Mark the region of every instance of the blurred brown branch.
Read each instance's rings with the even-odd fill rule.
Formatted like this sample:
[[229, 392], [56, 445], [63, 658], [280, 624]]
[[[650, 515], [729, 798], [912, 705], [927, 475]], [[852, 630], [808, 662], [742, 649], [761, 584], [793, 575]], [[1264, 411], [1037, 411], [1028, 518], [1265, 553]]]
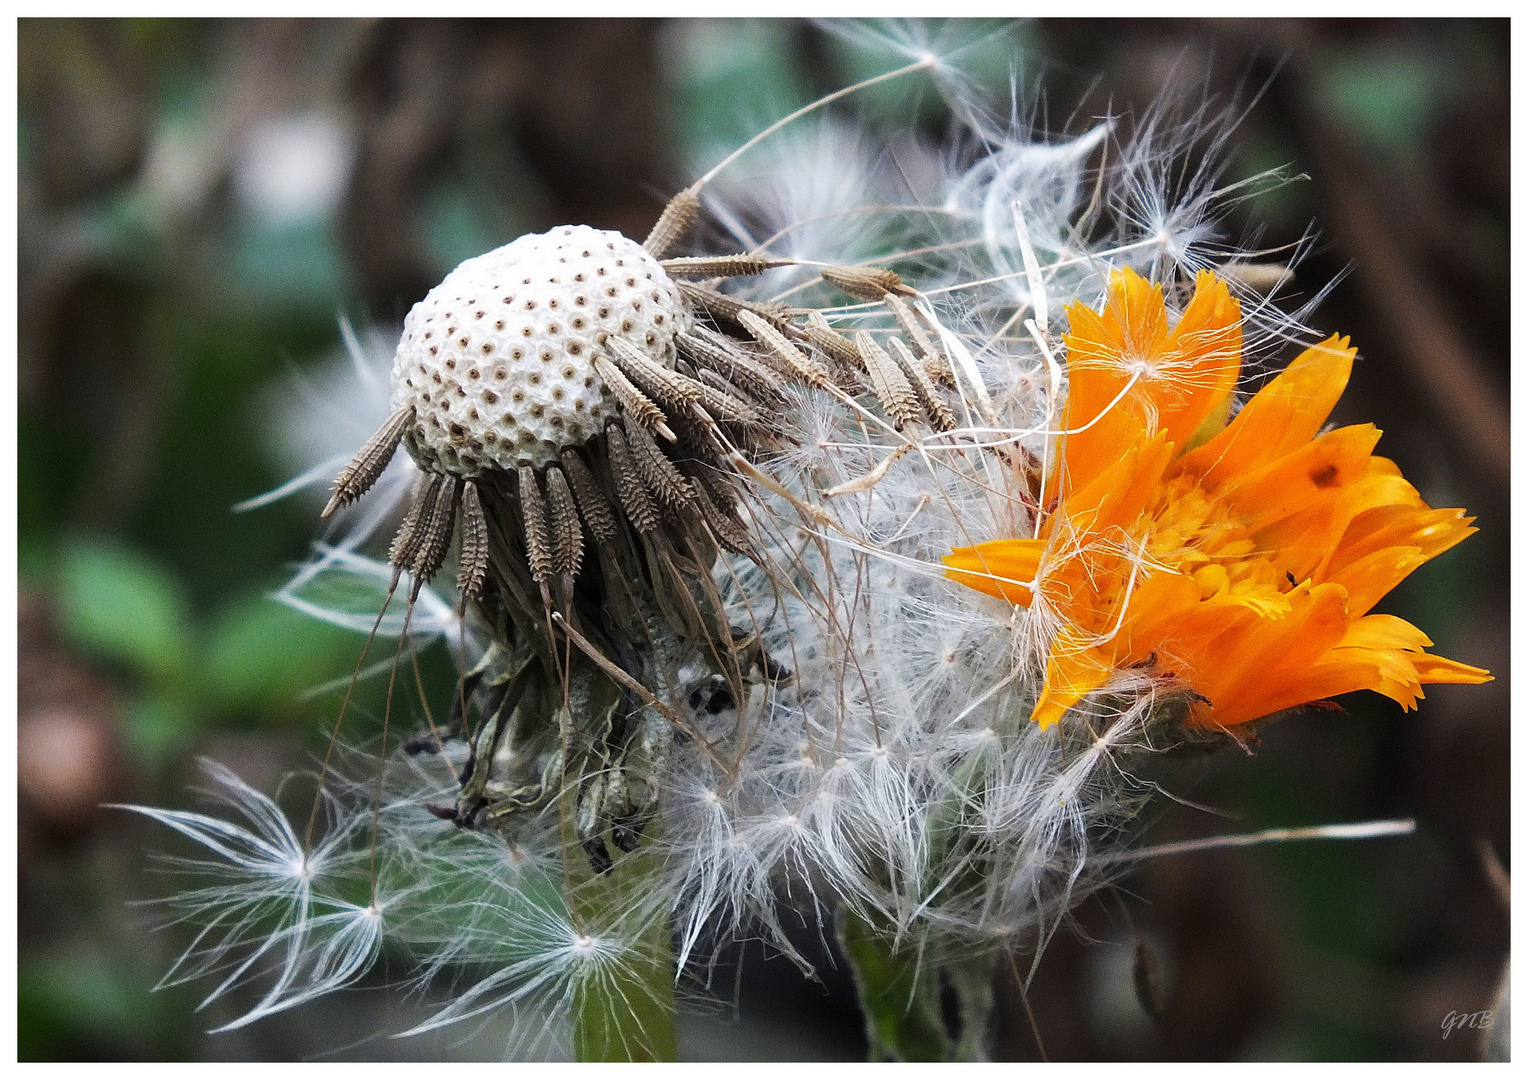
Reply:
[[1384, 184], [1352, 146], [1311, 108], [1304, 114], [1315, 175], [1326, 196], [1327, 221], [1356, 262], [1355, 278], [1370, 304], [1385, 317], [1408, 375], [1436, 406], [1454, 436], [1493, 480], [1505, 484], [1510, 476], [1510, 427], [1507, 406], [1486, 375], [1484, 363], [1467, 342], [1442, 301], [1396, 238], [1397, 219], [1384, 215], [1372, 194]]
[[[1380, 168], [1333, 119], [1318, 90], [1317, 72], [1337, 38], [1330, 23], [1287, 20], [1216, 21], [1206, 24], [1215, 38], [1251, 58], [1270, 45], [1284, 50], [1287, 61], [1273, 88], [1286, 110], [1323, 201], [1322, 221], [1352, 261], [1354, 278], [1368, 305], [1390, 332], [1391, 342], [1406, 377], [1435, 408], [1452, 437], [1494, 484], [1506, 485], [1510, 471], [1510, 422], [1503, 392], [1493, 385], [1489, 366], [1457, 322], [1459, 307], [1443, 297], [1423, 260], [1452, 254], [1465, 230], [1437, 185]], [[1407, 227], [1422, 235], [1407, 237]]]

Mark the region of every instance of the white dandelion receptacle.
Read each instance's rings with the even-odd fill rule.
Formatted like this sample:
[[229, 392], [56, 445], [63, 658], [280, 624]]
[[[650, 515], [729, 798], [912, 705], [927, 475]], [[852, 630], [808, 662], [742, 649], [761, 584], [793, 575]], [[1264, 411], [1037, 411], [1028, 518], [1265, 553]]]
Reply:
[[392, 408], [415, 408], [415, 418], [404, 443], [421, 468], [471, 477], [490, 469], [513, 471], [522, 465], [540, 466], [556, 459], [564, 447], [581, 445], [616, 415], [617, 399], [593, 364], [610, 335], [623, 338], [658, 365], [674, 368], [676, 335], [689, 330], [689, 316], [669, 275], [639, 244], [617, 233], [566, 225], [543, 234], [528, 235], [461, 264], [411, 310], [405, 320], [392, 375]]

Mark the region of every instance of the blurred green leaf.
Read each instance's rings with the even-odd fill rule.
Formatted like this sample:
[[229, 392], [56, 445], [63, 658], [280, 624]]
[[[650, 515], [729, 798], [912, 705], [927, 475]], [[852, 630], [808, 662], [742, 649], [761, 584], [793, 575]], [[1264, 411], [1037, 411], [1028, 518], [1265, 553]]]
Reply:
[[1317, 69], [1321, 95], [1337, 118], [1356, 136], [1379, 150], [1403, 155], [1417, 153], [1430, 124], [1447, 99], [1453, 77], [1434, 58], [1393, 47], [1345, 55]]
[[1383, 1060], [1394, 1055], [1396, 1049], [1386, 1045], [1382, 1038], [1362, 1026], [1338, 1017], [1313, 1013], [1302, 1017], [1292, 1034], [1298, 1050], [1294, 1060], [1331, 1062], [1344, 1061], [1372, 1061]]
[[431, 256], [442, 276], [467, 259], [498, 247], [535, 228], [538, 221], [556, 211], [540, 182], [510, 145], [491, 148], [475, 147], [474, 170], [461, 177], [446, 176], [426, 188], [421, 197], [421, 223]]
[[[1394, 949], [1397, 935], [1396, 912], [1385, 909], [1383, 890], [1377, 887], [1373, 859], [1399, 856], [1408, 841], [1392, 840], [1360, 844], [1320, 843], [1272, 844], [1260, 850], [1257, 857], [1272, 871], [1281, 895], [1281, 909], [1290, 913], [1300, 941], [1316, 954], [1366, 963], [1379, 962]], [[1246, 771], [1237, 784], [1239, 804], [1247, 809], [1249, 826], [1276, 827], [1297, 823], [1351, 820], [1351, 810], [1311, 796], [1320, 790], [1308, 771], [1272, 767], [1262, 761], [1263, 767]], [[1349, 726], [1356, 740], [1362, 740], [1367, 733], [1354, 724]]]
[[43, 535], [31, 534], [21, 531], [17, 539], [18, 576], [23, 585], [50, 577], [54, 566], [55, 552], [51, 539]]
[[332, 309], [286, 318], [277, 323], [231, 312], [188, 309], [167, 314], [162, 331], [167, 349], [177, 357], [174, 387], [159, 436], [153, 473], [134, 518], [132, 537], [173, 564], [201, 610], [214, 610], [232, 594], [244, 589], [286, 560], [302, 557], [313, 529], [311, 509], [295, 499], [267, 506], [254, 519], [232, 513], [231, 506], [288, 478], [270, 467], [255, 401], [287, 363], [282, 357], [318, 357], [334, 347], [338, 335]]
[[921, 955], [893, 950], [887, 935], [844, 907], [838, 912], [837, 939], [853, 975], [860, 1005], [864, 1014], [871, 1061], [929, 1062], [954, 1060], [955, 1048], [941, 1022], [939, 978], [936, 964], [923, 962]]
[[209, 694], [222, 706], [267, 711], [285, 711], [303, 691], [337, 676], [347, 674], [359, 654], [362, 639], [354, 633], [307, 616], [261, 593], [237, 598], [222, 610], [210, 634], [204, 670]]
[[147, 1049], [154, 1034], [152, 1019], [155, 1014], [145, 987], [120, 975], [101, 957], [86, 954], [54, 957], [22, 964], [17, 972], [18, 1058], [22, 1060], [74, 1059], [92, 1054], [91, 1040], [110, 1039], [117, 1049]]
[[306, 312], [329, 313], [345, 293], [346, 275], [329, 220], [322, 220], [272, 224], [254, 217], [240, 219], [230, 238], [231, 259], [227, 265], [226, 296], [247, 307], [265, 307], [284, 316]]
[[20, 402], [17, 412], [17, 529], [22, 536], [36, 536], [54, 530], [64, 518], [70, 498], [87, 466], [92, 433], [55, 412], [48, 413], [27, 402]]
[[768, 124], [807, 103], [811, 97], [810, 88], [800, 68], [795, 26], [780, 19], [693, 19], [671, 23], [666, 49], [669, 70], [673, 73], [673, 106], [677, 120], [675, 126], [691, 159], [712, 165]]
[[185, 693], [152, 695], [129, 704], [125, 718], [126, 739], [139, 761], [151, 771], [157, 771], [190, 743], [200, 727], [205, 723], [205, 717], [195, 710]]
[[[828, 27], [828, 46], [838, 69], [837, 78], [844, 86], [871, 79], [932, 54], [940, 60], [945, 76], [957, 76], [966, 91], [980, 86], [998, 96], [987, 102], [998, 109], [1007, 108], [1006, 91], [1012, 79], [1027, 88], [1033, 81], [1025, 75], [1038, 51], [1029, 27], [1012, 19], [932, 18], [928, 19], [860, 19], [835, 22]], [[939, 122], [948, 115], [948, 107], [933, 87], [931, 74], [925, 72], [892, 80], [855, 93], [851, 107], [880, 122], [911, 126], [931, 120]]]
[[1281, 131], [1264, 128], [1247, 130], [1246, 137], [1234, 152], [1228, 175], [1247, 177], [1278, 173], [1246, 188], [1247, 202], [1236, 209], [1253, 226], [1275, 228], [1297, 233], [1305, 227], [1314, 212], [1311, 185], [1303, 180], [1298, 168], [1290, 164], [1299, 160], [1298, 147]]
[[162, 226], [139, 190], [118, 188], [95, 199], [81, 209], [77, 223], [81, 239], [90, 246], [96, 258], [118, 271], [143, 282], [154, 282], [164, 273], [164, 261], [167, 255], [161, 230]]
[[77, 644], [99, 656], [122, 663], [155, 680], [171, 680], [188, 669], [193, 649], [189, 608], [182, 584], [161, 564], [140, 551], [94, 539], [74, 539], [63, 546], [58, 583], [62, 627]]

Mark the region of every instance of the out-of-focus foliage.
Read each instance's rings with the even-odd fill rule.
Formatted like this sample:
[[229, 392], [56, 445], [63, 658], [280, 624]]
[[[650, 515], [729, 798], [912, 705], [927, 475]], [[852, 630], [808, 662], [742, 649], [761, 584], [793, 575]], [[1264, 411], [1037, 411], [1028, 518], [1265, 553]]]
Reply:
[[[1412, 840], [1194, 857], [1146, 867], [1128, 886], [1150, 904], [1110, 897], [1077, 913], [1098, 946], [1058, 935], [1029, 991], [1051, 1057], [1449, 1057], [1474, 1053], [1467, 1038], [1439, 1039], [1442, 1015], [1488, 1008], [1506, 943], [1506, 920], [1478, 864], [1478, 839], [1506, 853], [1505, 448], [1490, 441], [1505, 407], [1507, 326], [1506, 22], [880, 24], [837, 34], [796, 22], [255, 22], [22, 20], [19, 35], [19, 313], [20, 788], [19, 1053], [24, 1058], [369, 1056], [503, 1053], [491, 1043], [365, 1041], [409, 1025], [365, 992], [230, 1036], [198, 1036], [218, 1022], [187, 987], [148, 993], [186, 937], [132, 902], [169, 891], [142, 853], [165, 839], [97, 805], [116, 799], [184, 806], [193, 757], [210, 752], [264, 790], [320, 754], [363, 638], [284, 608], [270, 598], [319, 532], [314, 500], [296, 497], [238, 515], [232, 506], [289, 478], [279, 416], [343, 351], [336, 316], [387, 329], [456, 262], [526, 232], [574, 221], [642, 236], [670, 193], [758, 129], [811, 99], [931, 48], [953, 53], [975, 82], [1041, 90], [1050, 128], [1075, 128], [1110, 109], [1137, 116], [1163, 90], [1249, 101], [1230, 176], [1284, 164], [1312, 176], [1240, 207], [1227, 224], [1235, 238], [1290, 245], [1314, 218], [1326, 232], [1298, 278], [1306, 295], [1351, 269], [1316, 322], [1365, 346], [1340, 419], [1386, 428], [1382, 446], [1434, 505], [1468, 505], [1483, 533], [1398, 590], [1390, 609], [1434, 630], [1440, 652], [1493, 668], [1500, 681], [1466, 698], [1441, 688], [1412, 716], [1370, 700], [1269, 725], [1255, 761], [1213, 761], [1163, 780], [1188, 799], [1232, 810], [1236, 829], [1408, 814], [1422, 821]], [[686, 1018], [681, 1049], [695, 1056], [862, 1056], [848, 986], [832, 974], [826, 999], [785, 965], [750, 958], [741, 984], [744, 1027]], [[927, 83], [878, 87], [853, 106], [874, 123], [900, 116], [928, 140], [944, 136], [949, 116]], [[1160, 953], [1166, 994], [1161, 1023], [1150, 1021], [1127, 988], [1137, 938]], [[1485, 397], [1450, 398], [1408, 356], [1441, 325], [1453, 383], [1476, 379]], [[378, 729], [385, 679], [362, 683], [344, 737], [362, 743]], [[449, 699], [452, 663], [438, 644], [421, 656], [422, 687], [435, 703]], [[1011, 981], [1000, 1047], [1014, 1057], [1036, 1052]], [[1159, 822], [1162, 840], [1223, 828], [1184, 808]], [[1419, 331], [1392, 304], [1414, 286], [1437, 318]], [[396, 707], [418, 716], [419, 691], [406, 664]]]

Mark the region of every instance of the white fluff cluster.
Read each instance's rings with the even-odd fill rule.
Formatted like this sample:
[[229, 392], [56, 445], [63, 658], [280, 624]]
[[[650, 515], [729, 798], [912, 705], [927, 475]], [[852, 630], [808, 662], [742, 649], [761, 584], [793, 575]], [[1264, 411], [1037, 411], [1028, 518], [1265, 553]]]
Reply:
[[[408, 945], [427, 979], [490, 971], [449, 1002], [430, 1027], [499, 1007], [565, 1008], [583, 983], [617, 980], [667, 949], [670, 922], [680, 968], [703, 969], [711, 946], [760, 931], [788, 952], [782, 908], [806, 914], [827, 932], [842, 904], [916, 948], [976, 951], [1011, 945], [1039, 946], [1122, 846], [1148, 788], [1129, 773], [1134, 756], [1150, 752], [1156, 706], [1148, 680], [1124, 674], [1081, 715], [1043, 731], [1029, 720], [1053, 627], [1042, 608], [1016, 609], [945, 580], [939, 559], [957, 545], [1034, 533], [1024, 463], [1050, 460], [1064, 386], [1058, 356], [1064, 304], [1097, 302], [1112, 271], [1131, 265], [1181, 300], [1196, 271], [1233, 258], [1216, 224], [1225, 202], [1208, 165], [1172, 186], [1186, 149], [1153, 114], [1123, 141], [1110, 121], [1068, 139], [1045, 139], [1019, 122], [972, 121], [965, 150], [939, 152], [905, 141], [883, 146], [836, 123], [808, 121], [786, 130], [706, 191], [707, 210], [745, 249], [799, 260], [894, 267], [909, 285], [954, 376], [959, 399], [954, 432], [896, 431], [872, 409], [816, 389], [791, 388], [780, 454], [758, 462], [742, 503], [759, 561], [729, 555], [713, 575], [733, 625], [756, 631], [765, 652], [790, 677], [752, 682], [744, 700], [694, 710], [710, 745], [682, 739], [668, 761], [660, 812], [620, 903], [581, 914], [564, 889], [564, 849], [555, 806], [502, 832], [460, 830], [429, 810], [449, 803], [466, 747], [383, 763], [384, 776], [337, 795], [337, 816], [311, 851], [269, 802], [223, 773], [216, 777], [250, 824], [151, 810], [216, 855], [225, 884], [180, 898], [184, 907], [220, 928], [198, 939], [181, 975], [232, 968], [213, 996], [272, 967], [276, 983], [239, 1024], [337, 986], [363, 971], [384, 938]], [[888, 309], [837, 294], [806, 267], [770, 270], [745, 295], [816, 308], [840, 331], [895, 329]], [[1246, 291], [1250, 343], [1299, 332], [1298, 322]], [[1201, 137], [1213, 118], [1200, 113], [1186, 129]]]
[[[845, 903], [913, 948], [982, 949], [1040, 943], [1070, 906], [1101, 879], [1098, 871], [1147, 793], [1126, 771], [1131, 752], [1145, 751], [1154, 702], [1148, 680], [1125, 676], [1098, 699], [1084, 729], [1070, 723], [1043, 730], [1029, 720], [1053, 628], [1042, 608], [1018, 609], [947, 581], [940, 559], [956, 546], [1034, 533], [1018, 456], [1044, 456], [1059, 419], [1059, 309], [1068, 301], [1095, 302], [1113, 271], [1126, 264], [1158, 277], [1211, 264], [1213, 190], [1205, 187], [1192, 211], [1180, 208], [1172, 245], [1193, 260], [1171, 259], [1135, 225], [1148, 211], [1129, 204], [1156, 145], [1109, 145], [1121, 158], [1100, 177], [1095, 163], [1113, 127], [1106, 122], [1073, 139], [1050, 143], [1018, 128], [980, 133], [987, 150], [956, 172], [915, 144], [892, 147], [894, 159], [842, 138], [831, 123], [776, 148], [764, 182], [729, 182], [712, 208], [745, 246], [808, 261], [894, 266], [921, 295], [917, 305], [937, 328], [963, 404], [955, 432], [900, 431], [824, 392], [797, 387], [785, 409], [789, 448], [765, 467], [774, 485], [754, 484], [750, 535], [763, 551], [761, 563], [731, 557], [715, 574], [734, 624], [758, 629], [769, 653], [795, 677], [714, 718], [707, 734], [743, 747], [728, 769], [693, 748], [680, 760], [665, 810], [679, 882], [671, 888], [682, 952], [743, 917], [774, 928], [780, 883], [798, 908], [804, 888], [823, 911]], [[750, 293], [820, 308], [840, 331], [894, 329], [883, 305], [851, 301], [790, 267]], [[1114, 199], [1109, 230], [1094, 227], [1101, 199]]]

